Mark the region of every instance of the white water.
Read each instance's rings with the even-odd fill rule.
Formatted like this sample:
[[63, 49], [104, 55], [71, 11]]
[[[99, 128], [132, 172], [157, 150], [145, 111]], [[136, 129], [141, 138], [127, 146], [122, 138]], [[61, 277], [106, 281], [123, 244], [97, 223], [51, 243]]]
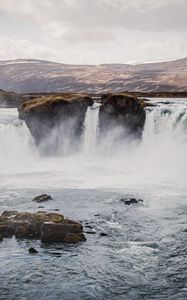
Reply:
[[94, 153], [96, 148], [97, 138], [98, 121], [99, 107], [96, 103], [92, 107], [88, 107], [88, 108], [85, 121], [85, 130], [84, 139], [83, 152], [84, 154], [89, 156], [89, 155]]
[[[0, 161], [1, 163], [10, 161], [16, 163], [16, 161], [23, 161], [30, 157], [35, 156], [34, 145], [29, 131], [26, 126], [24, 122], [21, 121], [18, 117], [17, 110], [13, 109], [1, 108], [0, 111]], [[2, 167], [1, 170], [2, 172]]]
[[153, 100], [158, 106], [148, 108], [142, 141], [140, 143], [129, 141], [116, 140], [116, 132], [111, 132], [110, 136], [106, 137], [101, 145], [97, 145], [98, 108], [94, 107], [94, 109], [89, 108], [85, 122], [85, 135], [83, 143], [83, 150], [79, 153], [64, 156], [52, 157], [43, 157], [39, 155], [28, 130], [24, 124], [18, 118], [16, 109], [0, 109], [0, 187], [5, 188], [38, 188], [62, 188], [113, 188], [142, 189], [166, 185], [174, 185], [178, 187], [185, 188], [186, 184], [187, 166], [187, 100], [176, 99], [167, 104], [158, 103], [158, 100]]
[[[118, 129], [105, 136], [102, 142], [97, 138], [98, 116], [98, 109], [88, 109], [85, 124], [85, 133], [81, 153], [63, 155], [63, 138], [58, 139], [59, 152], [57, 157], [45, 157], [40, 155], [24, 123], [18, 119], [16, 109], [0, 109], [0, 210], [38, 211], [38, 205], [30, 199], [41, 193], [48, 193], [53, 196], [53, 201], [46, 202], [41, 210], [52, 211], [57, 208], [67, 217], [81, 221], [83, 225], [90, 224], [96, 231], [95, 235], [86, 235], [87, 241], [79, 246], [44, 245], [36, 241], [5, 239], [0, 244], [0, 273], [1, 283], [0, 298], [5, 299], [21, 298], [26, 299], [70, 299], [98, 299], [161, 300], [182, 300], [186, 299], [186, 210], [187, 186], [187, 100], [176, 99], [167, 104], [163, 104], [156, 100], [157, 106], [148, 108], [143, 136], [141, 142], [136, 142], [129, 139], [124, 141], [118, 139], [120, 135]], [[145, 201], [140, 205], [126, 206], [120, 199], [129, 196], [141, 198]], [[28, 255], [28, 249], [33, 246], [40, 252], [35, 256]], [[100, 232], [106, 232], [109, 236], [101, 237]], [[44, 144], [51, 146], [52, 138]], [[54, 133], [56, 138], [59, 128]], [[68, 140], [66, 145], [68, 153]]]

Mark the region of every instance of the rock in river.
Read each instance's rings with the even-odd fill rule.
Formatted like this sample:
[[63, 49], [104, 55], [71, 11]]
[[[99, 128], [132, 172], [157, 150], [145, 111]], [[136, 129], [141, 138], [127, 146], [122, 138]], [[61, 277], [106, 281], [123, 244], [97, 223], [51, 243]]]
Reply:
[[32, 200], [38, 203], [45, 202], [49, 200], [52, 200], [52, 197], [51, 196], [46, 194], [42, 194], [42, 195], [37, 196]]
[[31, 247], [32, 248], [29, 248], [28, 252], [29, 250], [29, 254], [37, 254], [38, 252], [35, 248]]
[[54, 213], [39, 212], [35, 213], [26, 212], [10, 211], [5, 211], [0, 217], [0, 236], [5, 237], [11, 237], [15, 234], [16, 238], [25, 239], [40, 239], [44, 242], [52, 242], [75, 243], [81, 241], [86, 241], [85, 237], [83, 233], [83, 228], [81, 224], [64, 218], [64, 216], [60, 214]]
[[144, 201], [142, 199], [130, 198], [122, 199], [124, 198], [120, 199], [120, 201], [122, 201], [125, 205], [129, 205], [141, 203]]
[[104, 237], [108, 236], [108, 234], [104, 232], [102, 232], [101, 231], [100, 236]]

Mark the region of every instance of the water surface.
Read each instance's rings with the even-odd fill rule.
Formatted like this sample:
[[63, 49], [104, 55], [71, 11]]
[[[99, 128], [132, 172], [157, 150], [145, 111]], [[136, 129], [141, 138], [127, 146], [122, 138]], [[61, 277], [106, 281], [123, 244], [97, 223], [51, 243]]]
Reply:
[[[34, 211], [43, 210], [51, 212], [57, 209], [67, 217], [82, 222], [86, 231], [90, 230], [85, 225], [92, 226], [96, 234], [85, 234], [88, 241], [75, 245], [65, 245], [59, 244], [45, 245], [38, 241], [7, 239], [0, 243], [0, 299], [103, 299], [152, 300], [156, 299], [183, 300], [187, 298], [187, 175], [187, 99], [152, 99], [156, 106], [148, 108], [145, 126], [141, 143], [127, 138], [124, 142], [118, 139], [119, 130], [113, 132], [99, 144], [97, 139], [98, 113], [97, 107], [88, 111], [85, 126], [85, 135], [80, 153], [61, 155], [61, 148], [57, 156], [47, 157], [41, 156], [35, 146], [28, 130], [23, 122], [19, 120], [15, 109], [0, 109], [0, 212], [7, 210]], [[33, 197], [44, 192], [52, 196], [54, 200], [41, 204], [44, 208], [39, 208], [37, 203], [32, 202]], [[133, 197], [144, 199], [143, 204], [127, 206], [119, 199]], [[27, 253], [30, 246], [37, 249], [39, 253], [32, 256]], [[102, 232], [107, 233], [106, 237], [100, 236]]]

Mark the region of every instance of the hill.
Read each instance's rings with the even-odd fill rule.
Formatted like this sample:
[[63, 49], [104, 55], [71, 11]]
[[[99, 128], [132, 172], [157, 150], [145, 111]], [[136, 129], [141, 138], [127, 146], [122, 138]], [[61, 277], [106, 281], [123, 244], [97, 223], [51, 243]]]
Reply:
[[85, 92], [92, 93], [115, 92], [127, 91], [140, 92], [173, 92], [171, 91], [180, 92], [187, 91], [187, 58], [173, 61], [138, 64], [139, 65], [121, 64], [84, 65], [71, 65], [31, 59], [23, 60], [22, 59], [18, 60], [0, 61], [0, 89], [22, 93], [42, 92]]

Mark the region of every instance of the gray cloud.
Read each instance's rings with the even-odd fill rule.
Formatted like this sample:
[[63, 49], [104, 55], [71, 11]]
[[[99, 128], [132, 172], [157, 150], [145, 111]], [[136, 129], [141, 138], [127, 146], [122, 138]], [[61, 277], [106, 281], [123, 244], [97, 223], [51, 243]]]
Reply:
[[48, 49], [44, 46], [38, 45], [28, 40], [21, 39], [11, 39], [4, 36], [0, 36], [0, 60], [10, 59], [19, 58], [36, 58], [36, 57], [41, 59], [45, 58], [46, 59], [50, 59], [53, 55], [55, 58], [55, 54], [53, 50], [48, 48]]
[[63, 22], [64, 26], [68, 26], [80, 28], [100, 27], [120, 27], [131, 30], [159, 31], [168, 30], [186, 30], [187, 26], [187, 17], [186, 19], [187, 4], [187, 0], [148, 0], [88, 0], [29, 0], [25, 1], [9, 0], [0, 0], [0, 9], [7, 11], [9, 14], [27, 16], [36, 19], [39, 23], [57, 21]]
[[[2, 48], [10, 44], [7, 54], [11, 52], [11, 57], [21, 55], [24, 49], [24, 55], [31, 55], [36, 57], [44, 53], [45, 58], [50, 57], [55, 60], [66, 60], [66, 62], [85, 62], [89, 63], [96, 62], [103, 62], [137, 60], [165, 59], [174, 58], [186, 55], [187, 43], [186, 33], [187, 29], [187, 20], [186, 16], [187, 6], [187, 0], [26, 0], [0, 0], [0, 19], [0, 35]], [[21, 50], [21, 43], [25, 44], [25, 40], [29, 44], [30, 49], [25, 46]], [[12, 48], [14, 43], [17, 45], [16, 52]], [[1, 50], [0, 55], [3, 55]]]

